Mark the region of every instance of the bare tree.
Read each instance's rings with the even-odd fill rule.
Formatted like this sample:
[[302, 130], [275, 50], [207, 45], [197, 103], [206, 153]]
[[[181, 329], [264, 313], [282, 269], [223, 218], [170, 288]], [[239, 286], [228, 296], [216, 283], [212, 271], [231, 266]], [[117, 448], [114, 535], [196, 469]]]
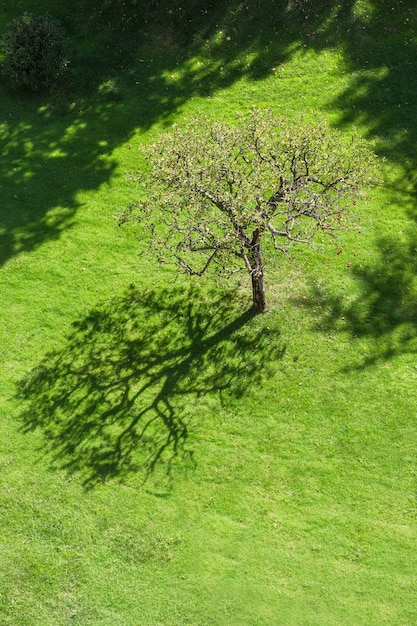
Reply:
[[183, 128], [177, 126], [145, 150], [150, 165], [132, 177], [141, 188], [141, 199], [119, 216], [120, 222], [135, 221], [141, 224], [141, 240], [147, 240], [153, 252], [165, 261], [174, 260], [179, 270], [191, 275], [202, 275], [214, 268], [224, 276], [245, 269], [251, 278], [254, 307], [261, 312], [266, 310], [266, 302], [261, 244], [268, 240], [276, 251], [287, 252], [293, 244], [312, 244], [317, 234], [323, 233], [336, 239], [337, 232], [350, 227], [349, 210], [372, 180], [375, 169], [375, 158], [365, 142], [356, 136], [348, 140], [324, 124], [289, 123], [276, 117], [268, 110], [254, 109], [249, 115], [240, 117], [236, 126], [219, 123], [209, 124], [206, 120], [194, 119]]

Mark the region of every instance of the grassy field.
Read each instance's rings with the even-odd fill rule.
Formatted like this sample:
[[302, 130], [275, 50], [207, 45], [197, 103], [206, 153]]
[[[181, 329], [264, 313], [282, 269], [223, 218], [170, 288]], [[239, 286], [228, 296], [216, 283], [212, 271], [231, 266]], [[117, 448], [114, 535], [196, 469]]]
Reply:
[[[72, 51], [72, 75], [67, 85], [47, 96], [12, 95], [0, 84], [0, 362], [0, 623], [9, 626], [414, 626], [417, 622], [417, 405], [416, 156], [417, 140], [417, 11], [413, 2], [357, 0], [286, 2], [277, 0], [207, 3], [193, 0], [185, 10], [178, 1], [142, 15], [134, 2], [79, 3], [51, 0], [0, 2], [0, 29], [25, 10], [51, 13], [64, 21]], [[349, 137], [353, 125], [377, 147], [384, 182], [358, 209], [361, 233], [344, 235], [340, 256], [333, 249], [299, 250], [293, 260], [281, 258], [267, 265], [268, 314], [253, 316], [248, 284], [189, 281], [143, 256], [135, 229], [119, 228], [113, 216], [133, 200], [136, 192], [128, 174], [141, 168], [140, 148], [173, 123], [198, 113], [230, 120], [253, 105], [269, 106], [280, 115], [327, 119]]]

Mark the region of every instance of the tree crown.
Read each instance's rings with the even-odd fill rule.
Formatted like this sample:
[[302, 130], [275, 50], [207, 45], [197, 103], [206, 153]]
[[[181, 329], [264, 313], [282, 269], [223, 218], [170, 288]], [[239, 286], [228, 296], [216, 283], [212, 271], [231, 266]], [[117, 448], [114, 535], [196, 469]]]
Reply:
[[164, 258], [171, 257], [182, 271], [192, 274], [202, 274], [209, 268], [216, 268], [226, 274], [243, 268], [254, 273], [253, 248], [268, 239], [276, 250], [286, 250], [295, 243], [311, 244], [319, 232], [335, 237], [338, 231], [348, 228], [352, 204], [375, 179], [375, 159], [366, 142], [355, 134], [348, 140], [323, 123], [310, 124], [299, 121], [292, 123], [278, 118], [269, 110], [253, 109], [249, 115], [240, 115], [236, 126], [218, 122], [211, 124], [205, 120], [193, 119], [184, 127], [174, 126], [171, 133], [166, 134], [145, 150], [150, 167], [136, 178], [142, 185], [144, 200], [131, 206], [121, 217], [121, 221], [132, 220], [143, 223], [142, 234]]

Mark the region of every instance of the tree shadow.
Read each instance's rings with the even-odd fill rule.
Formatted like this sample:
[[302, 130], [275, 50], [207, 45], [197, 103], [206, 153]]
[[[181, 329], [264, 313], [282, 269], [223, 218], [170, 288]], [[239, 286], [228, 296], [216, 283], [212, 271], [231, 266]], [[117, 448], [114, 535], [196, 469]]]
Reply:
[[[156, 123], [168, 123], [186, 101], [195, 96], [208, 97], [243, 77], [256, 80], [270, 73], [274, 66], [287, 58], [298, 31], [293, 22], [298, 10], [289, 10], [286, 0], [254, 0], [225, 2], [196, 0], [189, 3], [124, 0], [81, 3], [77, 0], [69, 0], [61, 5], [53, 4], [54, 11], [67, 29], [73, 50], [72, 81], [49, 96], [29, 97], [0, 91], [0, 176], [2, 191], [0, 206], [0, 266], [15, 255], [33, 250], [47, 241], [57, 239], [72, 226], [82, 203], [80, 192], [99, 188], [110, 179], [117, 165], [112, 155], [116, 147], [127, 143], [136, 130], [146, 131]], [[11, 19], [24, 9], [17, 5], [6, 10]], [[49, 11], [47, 0], [41, 4]]]
[[347, 332], [351, 339], [366, 339], [366, 354], [351, 367], [363, 368], [409, 353], [414, 354], [417, 350], [416, 303], [416, 260], [417, 242], [415, 227], [417, 219], [416, 198], [417, 181], [415, 163], [417, 147], [417, 111], [415, 105], [417, 93], [417, 41], [415, 35], [417, 23], [417, 4], [411, 0], [394, 3], [388, 0], [362, 2], [347, 1], [326, 4], [332, 19], [326, 19], [323, 13], [314, 21], [315, 27], [306, 35], [310, 46], [318, 50], [335, 47], [342, 51], [347, 79], [345, 89], [331, 100], [328, 110], [340, 112], [337, 126], [347, 128], [356, 125], [365, 129], [367, 137], [375, 141], [377, 152], [389, 161], [384, 183], [396, 214], [393, 218], [402, 217], [403, 223], [398, 232], [382, 233], [387, 225], [381, 224], [374, 251], [368, 264], [354, 264], [347, 270], [353, 280], [350, 293], [329, 294], [326, 288], [313, 285], [308, 296], [298, 303], [311, 308], [316, 318], [321, 308], [322, 316], [314, 326], [322, 332]]
[[225, 405], [231, 397], [241, 397], [253, 387], [261, 385], [276, 360], [282, 357], [285, 351], [278, 329], [272, 327], [273, 320], [256, 317], [252, 309], [240, 314], [241, 306], [232, 292], [204, 295], [193, 287], [186, 292], [174, 288], [164, 291], [138, 291], [133, 285], [124, 295], [94, 309], [84, 318], [75, 323], [62, 348], [51, 353], [18, 384], [17, 398], [25, 407], [20, 417], [24, 432], [40, 429], [43, 434], [41, 450], [50, 458], [51, 466], [79, 474], [87, 488], [111, 478], [122, 480], [132, 473], [140, 473], [145, 480], [157, 470], [169, 478], [174, 467], [195, 462], [191, 421], [210, 418], [210, 405], [219, 406], [219, 397]]
[[[213, 8], [215, 15], [205, 16], [212, 4], [198, 1], [194, 3], [195, 15], [203, 18], [191, 24], [190, 13], [173, 3], [174, 12], [164, 3], [143, 2], [140, 8], [135, 1], [81, 3], [74, 0], [63, 4], [59, 16], [69, 32], [73, 49], [71, 81], [48, 96], [27, 96], [0, 91], [0, 175], [2, 194], [0, 205], [0, 266], [15, 255], [34, 250], [45, 242], [58, 239], [65, 230], [71, 228], [82, 203], [79, 192], [97, 189], [110, 180], [118, 164], [112, 156], [116, 147], [127, 142], [137, 129], [145, 131], [157, 122], [167, 123], [188, 99], [196, 95], [209, 95], [233, 82], [247, 69], [238, 60], [243, 41], [231, 44], [223, 37], [205, 42], [219, 27], [216, 21], [225, 19], [228, 12], [224, 3]], [[193, 67], [190, 58], [201, 49], [201, 64]]]
[[[52, 4], [67, 29], [73, 48], [73, 81], [47, 98], [0, 93], [0, 177], [2, 188], [0, 207], [0, 266], [15, 255], [33, 250], [47, 241], [57, 239], [72, 226], [82, 203], [80, 192], [99, 188], [110, 180], [118, 165], [113, 156], [116, 147], [126, 144], [137, 130], [146, 131], [156, 123], [168, 124], [188, 100], [194, 97], [208, 97], [242, 79], [253, 81], [264, 78], [301, 48], [321, 50], [337, 46], [343, 51], [347, 74], [352, 74], [344, 93], [334, 99], [332, 106], [341, 112], [340, 124], [367, 123], [372, 135], [380, 140], [380, 151], [405, 166], [414, 177], [413, 162], [417, 140], [414, 105], [417, 88], [417, 53], [414, 32], [417, 20], [417, 11], [412, 2], [404, 0], [393, 13], [387, 1], [368, 2], [369, 11], [359, 15], [352, 0], [234, 0], [225, 3], [218, 0], [163, 1], [107, 0], [81, 3], [77, 0]], [[22, 9], [8, 9], [11, 16]]]
[[312, 285], [310, 294], [302, 300], [303, 306], [312, 309], [316, 318], [321, 311], [321, 317], [315, 322], [315, 328], [322, 333], [347, 332], [352, 340], [367, 340], [362, 355], [358, 356], [358, 362], [349, 365], [347, 369], [362, 369], [379, 363], [388, 361], [400, 355], [417, 353], [417, 233], [412, 233], [407, 237], [395, 240], [391, 237], [381, 238], [378, 243], [378, 258], [371, 264], [362, 266], [352, 265], [348, 270], [354, 281], [354, 287], [349, 294], [329, 294], [324, 286]]
[[[336, 40], [342, 47], [347, 65], [346, 71], [352, 74], [346, 89], [331, 102], [330, 107], [338, 109], [341, 113], [340, 126], [365, 125], [369, 137], [376, 140], [379, 153], [402, 166], [407, 174], [412, 173], [417, 141], [416, 112], [415, 105], [417, 90], [417, 42], [415, 36], [417, 21], [417, 6], [410, 0], [404, 0], [396, 4], [383, 0], [365, 4], [360, 12], [351, 1], [349, 10], [343, 14], [343, 25], [345, 32], [342, 40]], [[341, 31], [333, 29], [330, 40]]]

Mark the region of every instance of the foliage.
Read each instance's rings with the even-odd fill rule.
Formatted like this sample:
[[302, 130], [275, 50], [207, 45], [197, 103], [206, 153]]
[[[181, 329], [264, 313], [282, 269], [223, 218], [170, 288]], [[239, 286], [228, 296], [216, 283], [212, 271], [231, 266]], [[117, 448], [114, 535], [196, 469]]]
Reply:
[[349, 227], [349, 210], [372, 180], [374, 173], [374, 157], [363, 141], [356, 137], [348, 143], [324, 124], [289, 123], [276, 117], [268, 110], [253, 109], [249, 116], [240, 116], [240, 124], [232, 127], [223, 123], [208, 124], [196, 119], [183, 129], [174, 126], [173, 135], [165, 135], [146, 151], [152, 167], [142, 183], [146, 188], [146, 198], [121, 215], [121, 221], [132, 220], [141, 222], [151, 247], [165, 258], [170, 255], [181, 271], [191, 275], [202, 275], [210, 268], [215, 268], [223, 275], [246, 269], [252, 279], [254, 307], [261, 311], [265, 309], [262, 276], [261, 240], [268, 239], [276, 251], [287, 252], [293, 244], [311, 244], [320, 233], [335, 238], [337, 232]]
[[68, 58], [63, 29], [59, 21], [49, 15], [39, 15], [27, 12], [23, 16], [13, 21], [9, 26], [2, 40], [3, 57], [2, 71], [10, 87], [15, 90], [22, 89], [34, 92], [50, 90], [65, 73], [68, 67]]

